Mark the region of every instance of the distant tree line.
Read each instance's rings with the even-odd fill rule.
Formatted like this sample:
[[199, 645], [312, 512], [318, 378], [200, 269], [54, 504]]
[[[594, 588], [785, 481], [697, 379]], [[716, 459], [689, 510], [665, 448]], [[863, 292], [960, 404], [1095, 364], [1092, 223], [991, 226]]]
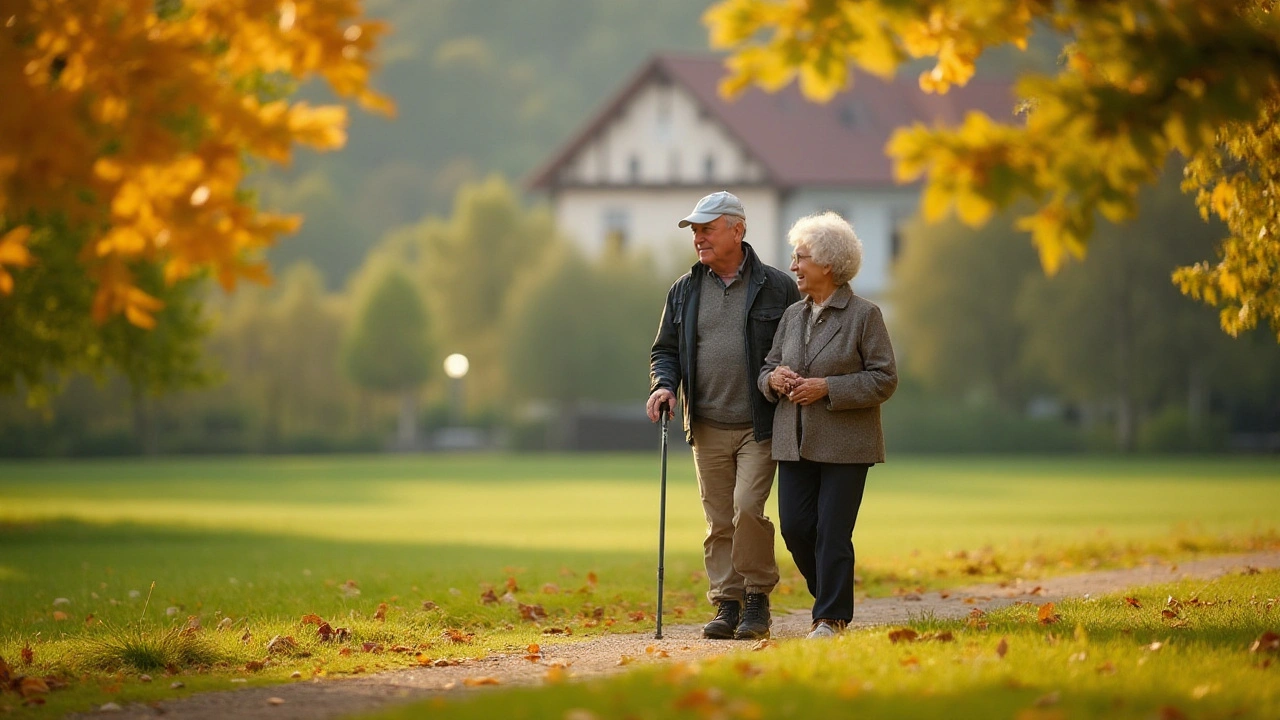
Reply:
[[450, 218], [431, 217], [389, 233], [340, 292], [327, 291], [318, 269], [307, 263], [293, 264], [272, 288], [250, 287], [228, 297], [210, 287], [203, 322], [210, 326], [198, 388], [157, 396], [141, 393], [119, 373], [97, 382], [78, 376], [46, 408], [30, 409], [16, 396], [0, 399], [0, 454], [9, 456], [174, 453], [367, 451], [428, 447], [430, 433], [448, 423], [450, 394], [440, 366], [445, 356], [459, 351], [470, 358], [462, 420], [469, 424], [528, 438], [538, 447], [560, 413], [586, 402], [621, 402], [641, 397], [647, 388], [647, 355], [666, 286], [649, 258], [613, 256], [590, 260], [558, 235], [546, 209], [526, 209], [506, 181], [496, 176], [462, 188]]

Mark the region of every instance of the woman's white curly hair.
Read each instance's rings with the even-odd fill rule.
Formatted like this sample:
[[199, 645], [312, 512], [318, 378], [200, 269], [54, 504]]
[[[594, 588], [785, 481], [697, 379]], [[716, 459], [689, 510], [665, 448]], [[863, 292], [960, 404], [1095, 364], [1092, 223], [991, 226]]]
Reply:
[[858, 274], [862, 263], [863, 247], [852, 226], [840, 215], [831, 211], [810, 214], [797, 220], [788, 233], [788, 243], [796, 248], [803, 246], [809, 249], [813, 262], [819, 265], [829, 265], [832, 270], [832, 278], [837, 287], [846, 284]]

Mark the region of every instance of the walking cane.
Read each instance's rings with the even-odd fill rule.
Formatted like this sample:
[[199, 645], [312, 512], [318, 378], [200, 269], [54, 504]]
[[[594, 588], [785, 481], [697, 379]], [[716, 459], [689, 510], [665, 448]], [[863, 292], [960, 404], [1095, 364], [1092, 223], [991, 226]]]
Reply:
[[667, 403], [662, 403], [659, 408], [660, 414], [661, 440], [661, 480], [660, 511], [657, 576], [657, 597], [656, 630], [655, 639], [662, 639], [662, 614], [664, 574], [665, 528], [665, 516], [667, 473], [668, 419]]

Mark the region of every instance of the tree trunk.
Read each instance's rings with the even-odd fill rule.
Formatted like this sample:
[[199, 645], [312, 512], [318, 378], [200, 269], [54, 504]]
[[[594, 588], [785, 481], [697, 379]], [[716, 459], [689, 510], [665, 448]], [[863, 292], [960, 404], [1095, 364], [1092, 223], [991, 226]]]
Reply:
[[131, 395], [133, 415], [133, 429], [143, 455], [152, 457], [159, 454], [158, 441], [151, 405], [142, 389], [135, 385], [131, 385]]
[[1133, 337], [1132, 298], [1127, 274], [1122, 267], [1121, 282], [1117, 295], [1118, 304], [1115, 325], [1115, 348], [1117, 405], [1116, 410], [1116, 437], [1118, 449], [1123, 452], [1132, 452], [1135, 446], [1136, 410], [1132, 378]]
[[401, 451], [410, 451], [418, 449], [417, 412], [418, 405], [417, 388], [410, 388], [402, 391], [399, 400], [399, 409], [396, 448]]
[[1188, 431], [1193, 435], [1197, 434], [1202, 428], [1208, 403], [1208, 387], [1198, 364], [1193, 362], [1190, 368], [1188, 378]]

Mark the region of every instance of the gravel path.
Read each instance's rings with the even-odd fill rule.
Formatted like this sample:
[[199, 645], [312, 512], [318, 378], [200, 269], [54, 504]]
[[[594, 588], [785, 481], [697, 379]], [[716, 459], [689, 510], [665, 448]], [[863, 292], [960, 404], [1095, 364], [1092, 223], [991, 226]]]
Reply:
[[[502, 686], [542, 684], [550, 671], [578, 680], [615, 674], [643, 664], [686, 661], [739, 650], [750, 651], [752, 643], [701, 639], [699, 625], [668, 625], [661, 641], [648, 634], [610, 635], [578, 643], [542, 647], [543, 659], [531, 662], [522, 653], [495, 655], [450, 667], [403, 669], [365, 676], [304, 680], [287, 685], [204, 693], [151, 705], [134, 704], [117, 711], [72, 715], [81, 718], [172, 718], [210, 720], [232, 717], [253, 720], [306, 720], [343, 717], [435, 695], [474, 691], [480, 678], [492, 678]], [[1213, 557], [1173, 565], [1155, 564], [1130, 569], [1086, 573], [1028, 583], [971, 586], [941, 593], [861, 600], [856, 607], [854, 627], [902, 624], [918, 617], [962, 618], [975, 607], [990, 610], [1020, 601], [1045, 602], [1105, 593], [1188, 578], [1207, 580], [1249, 568], [1266, 569], [1280, 568], [1280, 551]], [[773, 635], [776, 641], [802, 637], [809, 629], [808, 611], [783, 614], [774, 618]]]

